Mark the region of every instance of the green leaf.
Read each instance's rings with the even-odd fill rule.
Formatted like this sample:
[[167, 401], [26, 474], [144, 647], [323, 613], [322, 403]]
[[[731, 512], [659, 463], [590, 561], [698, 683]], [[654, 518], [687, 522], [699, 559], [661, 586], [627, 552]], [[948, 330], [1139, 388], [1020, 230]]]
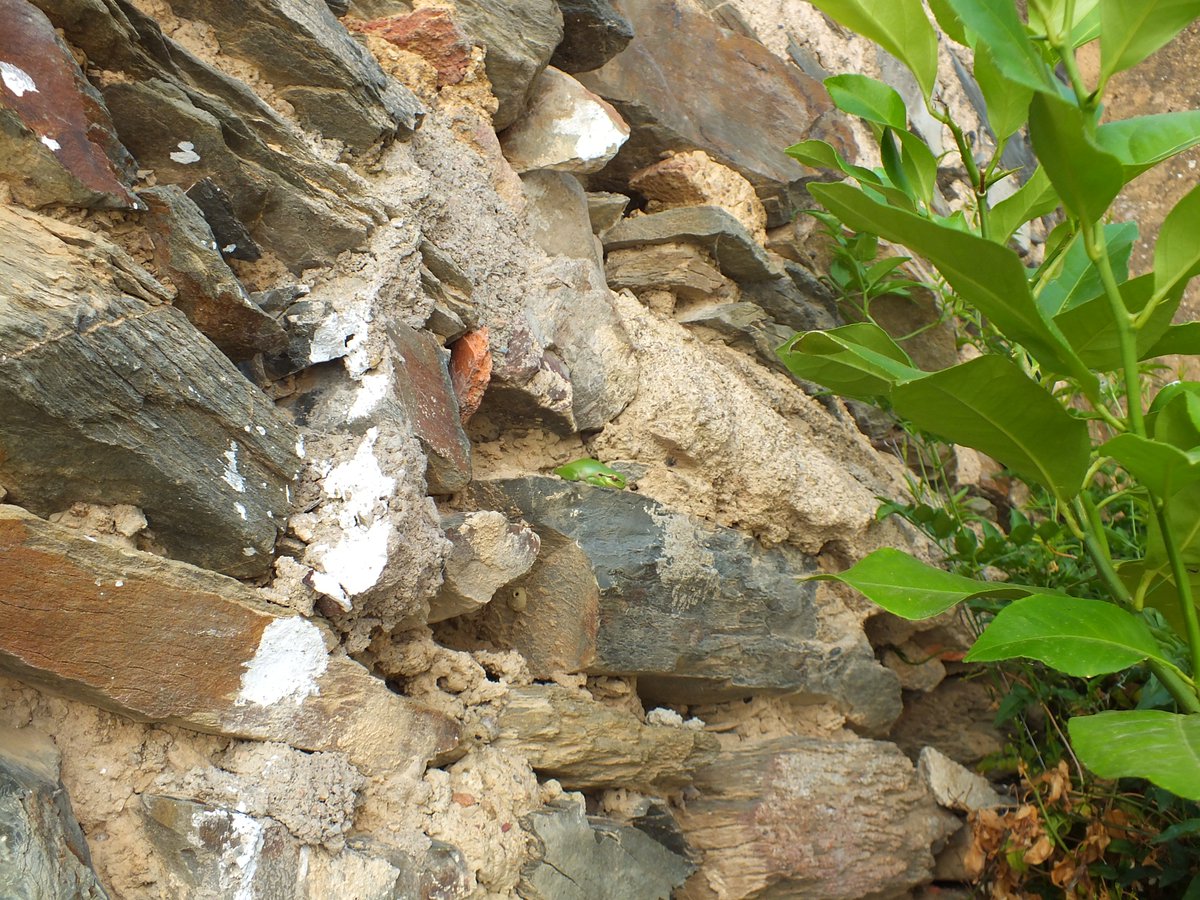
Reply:
[[1072, 718], [1067, 722], [1073, 750], [1083, 763], [1098, 776], [1106, 779], [1143, 778], [1183, 798], [1200, 801], [1200, 714], [1184, 715], [1158, 710], [1119, 710]]
[[1004, 582], [982, 582], [954, 574], [926, 564], [903, 552], [892, 548], [882, 548], [871, 553], [851, 568], [841, 573], [811, 576], [805, 580], [835, 580], [853, 587], [873, 602], [896, 615], [912, 620], [930, 618], [965, 600], [983, 597], [1016, 598], [1039, 592], [1043, 589]]
[[1117, 157], [1100, 149], [1088, 134], [1084, 111], [1056, 94], [1040, 91], [1035, 93], [1029, 107], [1029, 128], [1031, 141], [1037, 156], [1067, 209], [1079, 218], [1092, 222], [1101, 219], [1125, 183], [1123, 167]]
[[937, 68], [937, 41], [935, 33], [926, 16], [920, 0], [889, 0], [885, 4], [873, 0], [812, 0], [813, 5], [845, 27], [875, 42], [901, 61], [910, 69], [926, 97], [931, 96], [936, 82]]
[[965, 46], [969, 44], [962, 22], [949, 4], [948, 0], [929, 0], [929, 6], [942, 30], [954, 41]]
[[[1122, 366], [1119, 334], [1106, 296], [1099, 296], [1069, 309], [1055, 318], [1055, 322], [1082, 360], [1093, 369], [1111, 371]], [[1158, 306], [1146, 325], [1136, 334], [1136, 349], [1140, 355], [1150, 349], [1166, 331], [1182, 296], [1182, 285], [1176, 285], [1170, 297]], [[1141, 312], [1152, 296], [1154, 285], [1154, 272], [1126, 281], [1118, 286], [1126, 309], [1131, 313]]]
[[1200, 449], [1185, 451], [1171, 444], [1128, 433], [1112, 438], [1100, 447], [1101, 452], [1113, 458], [1142, 484], [1161, 497], [1168, 497], [1190, 484], [1200, 482]]
[[1020, 226], [1031, 219], [1037, 218], [1055, 211], [1060, 204], [1060, 199], [1044, 168], [1039, 166], [1025, 183], [1014, 194], [994, 206], [990, 212], [991, 239], [1003, 246]]
[[1036, 594], [1015, 601], [1000, 611], [963, 660], [970, 662], [991, 662], [1021, 657], [1038, 660], [1057, 670], [1076, 677], [1087, 677], [1119, 671], [1149, 658], [1166, 662], [1158, 645], [1143, 619], [1104, 601], [1054, 595]]
[[1154, 258], [1155, 296], [1164, 295], [1183, 285], [1200, 271], [1200, 185], [1182, 197], [1163, 221], [1155, 247]]
[[863, 400], [889, 396], [895, 384], [922, 375], [904, 351], [879, 327], [870, 323], [859, 323], [824, 331], [815, 331], [798, 334], [777, 350], [777, 354], [788, 369], [798, 377], [813, 381], [842, 395]]
[[931, 150], [919, 136], [908, 131], [895, 131], [895, 136], [899, 139], [901, 148], [900, 163], [908, 182], [915, 193], [914, 198], [928, 206], [932, 203], [933, 194], [936, 188], [937, 170], [937, 162]]
[[1148, 349], [1140, 357], [1140, 361], [1170, 355], [1200, 355], [1200, 322], [1189, 322], [1182, 324], [1169, 326], [1164, 334]]
[[1026, 122], [1033, 93], [1032, 89], [1005, 76], [996, 65], [989, 49], [982, 43], [977, 46], [974, 59], [974, 75], [984, 97], [987, 122], [997, 141], [1001, 141], [1018, 131]]
[[1128, 182], [1151, 167], [1200, 143], [1200, 110], [1187, 110], [1178, 112], [1136, 117], [1103, 124], [1096, 131], [1095, 139], [1099, 147], [1118, 158], [1124, 168], [1124, 180]]
[[880, 125], [900, 130], [907, 129], [907, 110], [903, 99], [897, 91], [888, 85], [875, 79], [860, 74], [845, 74], [826, 78], [824, 84], [834, 103], [842, 111]]
[[1200, 446], [1200, 382], [1175, 382], [1163, 387], [1155, 397], [1148, 410], [1145, 421], [1146, 429], [1158, 441], [1169, 444], [1183, 451], [1190, 451]]
[[976, 45], [985, 45], [992, 53], [996, 66], [1010, 80], [1034, 90], [1054, 90], [1054, 81], [1048, 67], [1034, 44], [1030, 41], [1024, 25], [1018, 18], [1015, 5], [1009, 0], [947, 0], [965, 27], [977, 37]]
[[878, 185], [882, 183], [878, 175], [872, 170], [849, 163], [839, 152], [828, 143], [818, 140], [807, 140], [788, 147], [785, 151], [786, 154], [804, 164], [817, 169], [839, 170], [865, 184]]
[[[1050, 0], [1045, 6], [1049, 16], [1049, 21], [1043, 20], [1038, 4], [1029, 4], [1028, 19], [1030, 29], [1039, 35], [1062, 34], [1067, 25], [1065, 19], [1067, 4], [1064, 0]], [[1086, 36], [1099, 26], [1099, 13], [1098, 0], [1079, 0], [1074, 5], [1073, 21], [1069, 24], [1072, 31], [1072, 46], [1076, 47], [1098, 35]]]
[[[1178, 591], [1172, 579], [1169, 568], [1153, 568], [1144, 559], [1120, 564], [1117, 568], [1118, 574], [1132, 594], [1138, 590], [1142, 579], [1149, 576], [1150, 581], [1142, 596], [1145, 606], [1157, 610], [1180, 637], [1186, 636], [1186, 625], [1181, 611]], [[1200, 597], [1200, 573], [1189, 576], [1193, 598]]]
[[1005, 357], [989, 355], [896, 386], [892, 393], [894, 409], [921, 429], [984, 452], [1028, 480], [1052, 489], [1060, 498], [1069, 499], [1077, 494], [1089, 464], [1090, 444], [1086, 422], [1069, 415], [1053, 397]]
[[1110, 76], [1133, 66], [1163, 46], [1200, 14], [1200, 0], [1101, 0], [1101, 83], [1107, 82]]
[[[1099, 272], [1088, 256], [1082, 235], [1077, 234], [1060, 258], [1058, 275], [1044, 284], [1037, 297], [1038, 306], [1051, 318], [1102, 295], [1104, 291]], [[1104, 226], [1109, 259], [1118, 283], [1128, 279], [1128, 264], [1138, 233], [1137, 223], [1118, 223]]]
[[1015, 253], [997, 243], [944, 226], [915, 214], [876, 202], [852, 186], [845, 184], [812, 184], [809, 192], [851, 228], [874, 233], [905, 246], [924, 257], [936, 266], [954, 290], [966, 301], [974, 305], [1011, 339], [1020, 342], [1049, 370], [1073, 375], [1087, 392], [1094, 392], [1097, 384], [1095, 376], [1075, 354], [1057, 328], [1041, 314], [1029, 288], [1024, 267]]

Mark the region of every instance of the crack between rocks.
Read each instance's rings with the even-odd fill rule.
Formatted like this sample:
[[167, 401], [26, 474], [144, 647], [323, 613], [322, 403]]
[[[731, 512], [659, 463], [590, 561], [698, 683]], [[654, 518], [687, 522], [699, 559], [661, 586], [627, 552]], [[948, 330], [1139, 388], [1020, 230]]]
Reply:
[[116, 327], [160, 311], [165, 306], [154, 306], [144, 311], [130, 315], [125, 315], [115, 319], [96, 323], [83, 330], [67, 328], [60, 332], [49, 337], [24, 347], [17, 351], [0, 356], [0, 361], [18, 360], [31, 353], [42, 348], [72, 336], [78, 336], [85, 337], [101, 329], [106, 328]]

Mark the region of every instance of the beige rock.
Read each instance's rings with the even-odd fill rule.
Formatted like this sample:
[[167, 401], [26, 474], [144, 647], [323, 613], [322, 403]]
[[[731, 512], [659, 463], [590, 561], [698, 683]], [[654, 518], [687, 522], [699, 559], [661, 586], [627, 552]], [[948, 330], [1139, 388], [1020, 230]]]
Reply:
[[501, 135], [501, 143], [506, 157], [518, 172], [546, 169], [583, 174], [599, 171], [613, 158], [629, 136], [629, 127], [611, 105], [585, 88], [570, 75], [548, 66], [534, 84], [531, 103], [525, 115]]
[[687, 206], [718, 206], [730, 212], [761, 245], [766, 243], [766, 212], [753, 187], [740, 173], [712, 159], [702, 149], [672, 155], [663, 161], [639, 170], [630, 178], [630, 187], [646, 196], [649, 201], [648, 210], [652, 211]]
[[920, 644], [908, 642], [895, 648], [888, 648], [883, 655], [882, 663], [896, 674], [903, 689], [927, 692], [935, 688], [946, 676], [945, 665], [938, 657]]
[[608, 255], [605, 270], [608, 283], [613, 290], [628, 289], [639, 295], [647, 291], [670, 291], [678, 296], [690, 299], [704, 299], [714, 295], [722, 296], [737, 295], [737, 286], [724, 277], [707, 252], [694, 244], [677, 242], [632, 249], [613, 250]]
[[969, 812], [1003, 805], [1004, 801], [985, 778], [967, 769], [933, 747], [924, 747], [918, 760], [918, 772], [937, 802], [945, 808], [962, 812]]
[[536, 559], [541, 543], [540, 538], [526, 526], [510, 522], [502, 513], [491, 511], [478, 511], [444, 520], [453, 548], [446, 562], [445, 580], [439, 593], [430, 604], [429, 622], [435, 622], [477, 610], [489, 602], [497, 589], [527, 572]]
[[556, 778], [567, 790], [589, 790], [618, 787], [651, 793], [681, 788], [690, 782], [694, 770], [715, 760], [718, 742], [711, 734], [681, 725], [647, 725], [630, 712], [603, 705], [581, 692], [557, 686], [540, 684], [512, 689], [498, 718], [499, 734], [494, 747], [526, 756], [539, 775]]

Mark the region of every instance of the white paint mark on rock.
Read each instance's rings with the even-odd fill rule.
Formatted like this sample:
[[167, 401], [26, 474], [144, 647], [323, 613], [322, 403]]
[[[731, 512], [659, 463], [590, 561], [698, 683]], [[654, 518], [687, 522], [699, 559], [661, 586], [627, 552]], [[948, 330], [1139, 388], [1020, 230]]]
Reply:
[[239, 502], [235, 502], [234, 507], [237, 512], [242, 520], [247, 520], [248, 517], [246, 508], [243, 504]]
[[352, 596], [365, 592], [376, 584], [388, 561], [388, 540], [393, 528], [387, 520], [374, 522], [366, 529], [359, 527], [348, 531], [334, 547], [325, 551], [321, 560], [325, 572], [336, 579], [347, 595]]
[[221, 847], [218, 864], [219, 886], [223, 895], [236, 900], [253, 900], [257, 893], [254, 882], [264, 843], [265, 829], [259, 821], [243, 813], [220, 810], [202, 810], [193, 814], [193, 827], [198, 834], [226, 834], [227, 838]]
[[61, 144], [53, 138], [42, 134], [39, 139], [42, 144], [52, 151], [56, 151], [61, 149]]
[[575, 106], [569, 117], [554, 124], [554, 130], [568, 139], [574, 136], [574, 154], [576, 158], [590, 164], [600, 160], [606, 161], [612, 158], [629, 137], [628, 132], [622, 130], [614, 120], [611, 113], [598, 103], [584, 101]]
[[328, 668], [328, 655], [319, 629], [311, 622], [299, 616], [288, 616], [273, 620], [264, 629], [256, 654], [246, 665], [241, 681], [241, 688], [236, 701], [237, 705], [253, 704], [267, 706], [286, 700], [299, 703], [309, 696], [319, 693], [317, 680]]
[[18, 66], [0, 60], [0, 76], [6, 88], [19, 98], [26, 93], [39, 92], [36, 84], [30, 75]]
[[178, 150], [169, 154], [170, 158], [174, 161], [181, 164], [192, 164], [200, 161], [201, 157], [195, 151], [193, 142], [188, 141], [182, 141], [177, 144]]
[[376, 408], [386, 395], [391, 384], [391, 367], [386, 361], [379, 371], [364, 375], [359, 382], [359, 387], [352, 405], [347, 414], [347, 422], [352, 423], [366, 417]]
[[225, 470], [221, 478], [236, 491], [240, 493], [245, 493], [245, 484], [244, 477], [239, 473], [237, 459], [239, 450], [238, 443], [231, 441], [229, 449], [223, 454], [227, 462]]

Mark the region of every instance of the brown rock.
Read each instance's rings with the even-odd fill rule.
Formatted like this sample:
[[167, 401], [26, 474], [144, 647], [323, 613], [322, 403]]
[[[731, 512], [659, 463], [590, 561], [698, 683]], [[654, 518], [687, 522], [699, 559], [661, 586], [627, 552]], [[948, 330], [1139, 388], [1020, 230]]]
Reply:
[[375, 35], [404, 50], [416, 54], [433, 65], [437, 72], [436, 83], [439, 88], [462, 81], [470, 66], [474, 42], [459, 26], [447, 10], [435, 7], [425, 7], [404, 15], [393, 15], [364, 22], [352, 19], [345, 21], [351, 31]]
[[146, 223], [154, 246], [155, 263], [161, 275], [168, 277], [176, 289], [175, 306], [183, 312], [197, 329], [211, 340], [227, 355], [238, 361], [260, 352], [277, 354], [287, 346], [288, 336], [281, 326], [250, 299], [245, 290], [223, 259], [213, 234], [201, 212], [178, 186], [167, 185], [142, 191], [139, 196], [151, 209]]
[[152, 555], [92, 542], [72, 530], [47, 523], [18, 508], [0, 506], [0, 616], [7, 624], [0, 634], [0, 666], [26, 681], [142, 721], [165, 722], [200, 731], [251, 739], [282, 741], [299, 749], [343, 751], [366, 775], [409, 765], [415, 759], [428, 759], [456, 742], [456, 726], [439, 715], [403, 699], [349, 658], [329, 655], [322, 630], [312, 622], [261, 602], [256, 593], [234, 580]]
[[658, 161], [664, 151], [700, 149], [747, 177], [766, 206], [770, 225], [784, 224], [806, 203], [803, 182], [814, 174], [785, 155], [782, 149], [805, 138], [830, 140], [844, 155], [855, 156], [849, 130], [818, 82], [778, 58], [758, 42], [724, 29], [686, 0], [620, 0], [612, 5], [632, 23], [634, 36], [629, 46], [600, 69], [577, 76], [584, 85], [615, 105], [634, 132], [614, 161], [594, 181], [594, 187], [621, 191], [632, 173]]
[[739, 221], [758, 243], [766, 244], [766, 212], [752, 185], [738, 172], [713, 160], [702, 149], [678, 154], [633, 173], [629, 186], [642, 194], [650, 201], [647, 207], [650, 212], [684, 206], [716, 206], [725, 209]]
[[497, 348], [490, 385], [483, 408], [491, 420], [502, 427], [522, 427], [541, 426], [558, 433], [570, 434], [577, 430], [572, 408], [573, 392], [570, 374], [558, 354], [546, 347], [538, 335], [536, 326], [527, 318], [512, 329], [504, 346]]
[[8, 183], [17, 202], [35, 208], [54, 204], [106, 208], [140, 208], [140, 203], [128, 187], [134, 162], [117, 138], [103, 101], [84, 77], [69, 48], [59, 39], [46, 15], [25, 0], [0, 0], [0, 33], [3, 37], [3, 59], [0, 64], [0, 180]]
[[493, 363], [488, 337], [488, 329], [484, 327], [465, 334], [451, 345], [450, 373], [455, 395], [458, 400], [461, 420], [464, 425], [478, 409], [490, 382]]
[[630, 249], [614, 250], [608, 254], [605, 271], [609, 286], [615, 290], [628, 289], [637, 294], [650, 290], [666, 290], [688, 299], [700, 299], [719, 294], [736, 294], [736, 287], [724, 277], [707, 252], [692, 244], [675, 242]]
[[716, 760], [718, 746], [716, 738], [706, 732], [678, 726], [645, 724], [631, 712], [601, 704], [582, 693], [556, 685], [537, 685], [512, 688], [498, 717], [499, 733], [494, 746], [526, 756], [539, 775], [557, 779], [566, 789], [588, 791], [603, 788], [618, 788], [649, 793], [677, 790], [689, 784], [696, 769]]
[[677, 896], [690, 900], [724, 897], [793, 896], [813, 900], [899, 896], [912, 887], [929, 880], [934, 863], [930, 848], [958, 828], [958, 820], [937, 807], [909, 762], [892, 744], [862, 740], [835, 742], [801, 738], [785, 738], [759, 743], [741, 743], [698, 772], [694, 783], [700, 795], [680, 812], [679, 821], [690, 844], [704, 855], [700, 868]]
[[993, 702], [987, 685], [979, 680], [948, 678], [932, 691], [909, 697], [903, 712], [893, 727], [890, 736], [905, 753], [915, 759], [925, 746], [932, 746], [963, 766], [973, 766], [986, 756], [1000, 752], [1005, 742], [994, 724]]
[[444, 581], [438, 595], [430, 603], [429, 623], [472, 612], [487, 604], [499, 588], [526, 573], [536, 560], [541, 544], [540, 538], [528, 526], [510, 522], [501, 512], [479, 511], [445, 517], [442, 523], [453, 548], [446, 560]]

